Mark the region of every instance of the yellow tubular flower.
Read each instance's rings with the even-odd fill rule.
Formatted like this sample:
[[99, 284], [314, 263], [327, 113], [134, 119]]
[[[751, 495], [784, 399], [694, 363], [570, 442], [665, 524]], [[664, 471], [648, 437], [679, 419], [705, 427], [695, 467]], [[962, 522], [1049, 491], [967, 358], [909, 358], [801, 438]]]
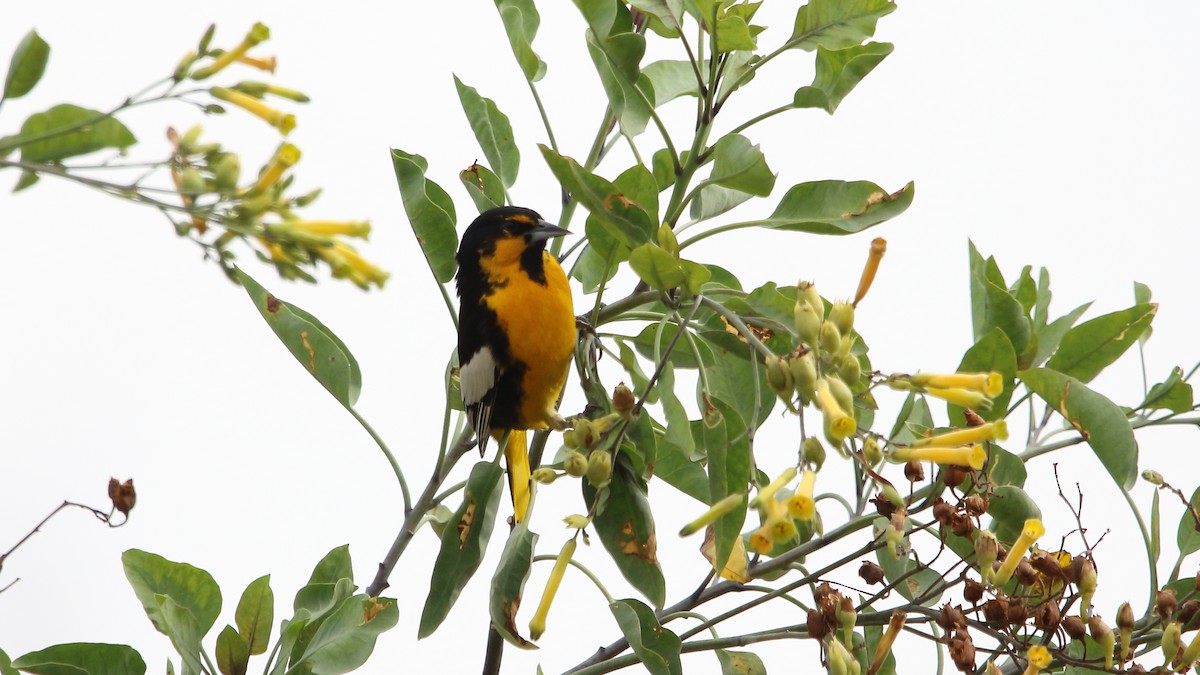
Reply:
[[848, 414], [837, 401], [830, 388], [828, 378], [822, 378], [817, 382], [816, 393], [817, 403], [828, 421], [831, 435], [840, 440], [854, 434], [856, 430], [856, 422], [853, 417]]
[[334, 276], [349, 278], [361, 287], [365, 288], [373, 283], [381, 288], [390, 275], [378, 267], [362, 258], [355, 249], [340, 241], [334, 241], [333, 246], [316, 248], [315, 252], [331, 266]]
[[871, 243], [868, 259], [862, 272], [857, 290], [852, 304], [856, 307], [859, 302], [864, 298], [872, 284], [876, 275], [880, 263], [886, 251], [886, 240], [882, 238], [876, 238]]
[[931, 461], [939, 464], [968, 466], [976, 470], [982, 469], [987, 458], [987, 454], [982, 445], [977, 444], [971, 446], [949, 447], [919, 447], [897, 448], [892, 452], [892, 459], [897, 462], [918, 461]]
[[1045, 528], [1039, 519], [1034, 518], [1026, 520], [1022, 530], [995, 576], [995, 582], [997, 586], [1002, 586], [1010, 579], [1018, 564], [1033, 543], [1045, 533]]
[[1176, 672], [1185, 672], [1194, 663], [1200, 658], [1200, 633], [1197, 633], [1184, 650], [1181, 657], [1182, 661], [1180, 665], [1180, 669]]
[[919, 439], [912, 443], [912, 447], [933, 446], [954, 446], [987, 441], [1003, 441], [1008, 439], [1007, 425], [1004, 419], [974, 427], [954, 430], [946, 433]]
[[530, 635], [533, 640], [537, 640], [544, 633], [548, 612], [564, 575], [567, 566], [576, 548], [576, 540], [573, 536], [562, 547], [553, 567], [537, 609], [529, 624]]
[[871, 665], [867, 672], [873, 673], [878, 672], [886, 658], [891, 652], [892, 646], [905, 624], [906, 618], [906, 612], [897, 610], [891, 615], [887, 629], [876, 646]]
[[964, 373], [942, 374], [919, 373], [911, 377], [913, 383], [922, 386], [936, 388], [960, 388], [973, 390], [981, 393], [990, 398], [997, 396], [1003, 391], [1003, 376], [997, 372], [980, 372], [978, 373]]
[[282, 224], [286, 229], [301, 230], [312, 235], [320, 237], [333, 237], [339, 235], [354, 237], [359, 237], [365, 240], [369, 238], [371, 226], [369, 221], [290, 221]]
[[240, 56], [237, 60], [239, 62], [269, 73], [274, 74], [277, 66], [277, 60], [275, 56], [261, 57]]
[[261, 23], [255, 23], [242, 42], [233, 48], [224, 52], [208, 66], [194, 72], [191, 77], [196, 80], [203, 80], [219, 72], [229, 65], [238, 60], [252, 47], [268, 39], [270, 35], [269, 27]]
[[759, 554], [767, 554], [773, 549], [774, 543], [771, 528], [766, 525], [764, 525], [753, 532], [749, 540], [750, 547]]
[[702, 529], [739, 506], [744, 498], [743, 493], [736, 493], [727, 496], [713, 505], [699, 517], [681, 528], [679, 536], [686, 537]]
[[788, 501], [788, 510], [789, 516], [795, 519], [809, 520], [815, 516], [815, 501], [813, 497], [815, 486], [816, 472], [806, 468], [795, 493]]
[[1023, 675], [1036, 675], [1044, 669], [1049, 666], [1052, 661], [1052, 656], [1047, 648], [1042, 645], [1034, 645], [1027, 651], [1026, 656], [1028, 664]]
[[789, 467], [768, 485], [759, 490], [748, 506], [752, 508], [757, 508], [768, 500], [773, 500], [774, 494], [781, 488], [791, 482], [795, 477], [797, 473], [796, 467]]
[[963, 388], [948, 388], [926, 387], [925, 393], [942, 399], [950, 403], [964, 407], [979, 410], [990, 410], [993, 401], [983, 393], [975, 390]]
[[222, 87], [211, 87], [210, 92], [215, 98], [226, 101], [244, 109], [258, 117], [277, 129], [285, 136], [296, 127], [295, 115], [285, 113], [269, 106], [249, 95]]
[[264, 170], [254, 185], [250, 188], [249, 193], [253, 194], [263, 192], [275, 184], [286, 170], [295, 164], [301, 156], [301, 152], [294, 144], [284, 143], [279, 147], [271, 161]]

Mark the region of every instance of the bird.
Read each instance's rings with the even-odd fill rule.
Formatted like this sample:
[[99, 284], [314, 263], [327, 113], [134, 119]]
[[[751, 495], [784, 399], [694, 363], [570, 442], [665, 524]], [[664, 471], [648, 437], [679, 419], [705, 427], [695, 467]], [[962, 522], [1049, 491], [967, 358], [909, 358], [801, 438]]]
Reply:
[[476, 434], [481, 454], [485, 451], [489, 437], [499, 440], [508, 432], [505, 453], [516, 523], [526, 518], [530, 496], [530, 470], [525, 430], [564, 427], [565, 423], [555, 408], [565, 382], [577, 339], [572, 294], [567, 276], [555, 257], [545, 250], [548, 240], [571, 233], [566, 229], [545, 221], [535, 210], [507, 205], [482, 212], [464, 232], [456, 256], [458, 267], [455, 279], [460, 305], [458, 348], [460, 387], [468, 418]]

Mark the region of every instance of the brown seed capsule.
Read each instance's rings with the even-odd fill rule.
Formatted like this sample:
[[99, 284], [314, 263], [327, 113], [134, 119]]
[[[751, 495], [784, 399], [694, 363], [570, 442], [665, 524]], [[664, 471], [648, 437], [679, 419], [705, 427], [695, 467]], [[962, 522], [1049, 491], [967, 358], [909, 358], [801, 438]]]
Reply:
[[1080, 640], [1084, 638], [1087, 632], [1087, 628], [1084, 622], [1079, 616], [1072, 614], [1062, 620], [1062, 626], [1065, 632], [1074, 640]]
[[896, 507], [882, 492], [874, 498], [870, 500], [875, 506], [878, 514], [886, 518], [890, 518], [896, 511]]
[[1157, 592], [1156, 597], [1155, 611], [1157, 615], [1165, 621], [1171, 617], [1177, 606], [1176, 590], [1172, 589], [1164, 589]]
[[820, 598], [819, 608], [827, 621], [830, 625], [839, 623], [838, 610], [844, 597], [839, 593], [835, 592]]
[[984, 606], [984, 616], [988, 624], [994, 628], [999, 628], [1008, 624], [1008, 607], [1009, 603], [1007, 599], [1002, 597], [998, 597], [987, 601]]
[[871, 561], [863, 561], [859, 569], [858, 574], [868, 585], [881, 584], [884, 578], [884, 573], [881, 566]]
[[954, 629], [962, 627], [965, 628], [967, 624], [966, 618], [961, 606], [957, 605], [952, 606], [948, 603], [944, 603], [941, 609], [940, 615], [935, 617], [938, 624], [947, 634], [951, 633]]
[[835, 594], [835, 592], [831, 585], [827, 582], [823, 582], [814, 589], [814, 599], [817, 605], [819, 606], [825, 598]]
[[622, 382], [617, 385], [614, 389], [612, 397], [613, 409], [623, 414], [628, 413], [632, 410], [635, 404], [635, 398], [633, 392]]
[[1133, 663], [1127, 667], [1126, 672], [1129, 673], [1145, 673], [1147, 672], [1144, 667], [1137, 663]]
[[923, 463], [911, 460], [906, 462], [903, 470], [905, 478], [910, 482], [923, 482], [925, 479], [925, 473]]
[[948, 526], [955, 515], [955, 511], [954, 507], [939, 497], [933, 508], [933, 514], [935, 519], [943, 526]]
[[974, 645], [969, 633], [964, 630], [957, 630], [953, 638], [950, 643], [950, 652], [952, 660], [957, 668], [964, 673], [974, 673], [976, 666], [975, 659], [976, 655]]
[[1007, 610], [1007, 621], [1010, 626], [1022, 626], [1028, 618], [1028, 610], [1023, 601], [1018, 598], [1011, 598]]
[[969, 514], [974, 517], [979, 517], [985, 513], [988, 507], [988, 501], [980, 495], [976, 494], [968, 495], [964, 500], [964, 507]]
[[1035, 570], [1041, 574], [1052, 579], [1062, 580], [1065, 581], [1067, 577], [1067, 572], [1062, 566], [1059, 560], [1053, 555], [1043, 551], [1039, 551], [1030, 559], [1030, 563]]
[[981, 426], [986, 423], [985, 420], [974, 411], [969, 409], [964, 409], [963, 414], [965, 421], [966, 427], [974, 427]]
[[972, 579], [967, 579], [964, 581], [963, 594], [963, 599], [972, 604], [978, 603], [983, 597], [985, 589], [981, 583]]
[[807, 628], [809, 636], [818, 640], [822, 640], [829, 632], [829, 627], [821, 611], [814, 609], [807, 610]]
[[949, 487], [958, 487], [964, 482], [967, 476], [967, 469], [963, 467], [955, 465], [946, 465], [941, 472], [941, 478], [945, 485]]
[[972, 520], [964, 514], [955, 514], [951, 520], [951, 529], [957, 536], [968, 537], [974, 528]]
[[1048, 601], [1038, 606], [1034, 613], [1034, 624], [1036, 628], [1045, 631], [1051, 631], [1056, 630], [1061, 621], [1061, 611], [1056, 602]]
[[1027, 586], [1031, 586], [1038, 581], [1038, 575], [1028, 559], [1023, 559], [1018, 562], [1014, 575], [1020, 584]]
[[1178, 619], [1183, 625], [1185, 629], [1190, 629], [1194, 627], [1194, 620], [1200, 612], [1200, 600], [1193, 599], [1185, 602], [1179, 607], [1178, 615]]
[[108, 495], [112, 502], [113, 508], [127, 517], [129, 513], [136, 504], [137, 498], [132, 479], [129, 479], [122, 483], [115, 478], [110, 478], [108, 486]]

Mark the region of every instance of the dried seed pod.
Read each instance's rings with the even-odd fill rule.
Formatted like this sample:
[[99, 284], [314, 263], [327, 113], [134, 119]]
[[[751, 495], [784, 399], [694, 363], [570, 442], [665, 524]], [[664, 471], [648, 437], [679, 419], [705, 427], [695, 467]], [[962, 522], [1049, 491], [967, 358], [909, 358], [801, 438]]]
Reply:
[[882, 492], [869, 501], [875, 505], [877, 513], [885, 518], [890, 518], [895, 512], [897, 507]]
[[974, 524], [970, 517], [963, 514], [955, 514], [951, 521], [951, 528], [954, 533], [959, 536], [966, 537], [970, 535], [974, 528]]
[[1038, 574], [1028, 559], [1022, 559], [1018, 564], [1014, 575], [1020, 584], [1027, 586], [1031, 586], [1038, 581]]
[[1034, 624], [1036, 628], [1047, 632], [1056, 630], [1062, 620], [1061, 611], [1057, 603], [1051, 601], [1047, 601], [1038, 606], [1034, 613]]
[[976, 667], [975, 658], [976, 656], [973, 642], [968, 632], [964, 630], [957, 630], [950, 642], [950, 650], [951, 658], [957, 668], [964, 673], [974, 673]]
[[807, 610], [807, 628], [809, 636], [821, 640], [829, 633], [829, 627], [821, 611], [814, 609]]
[[1164, 589], [1157, 592], [1156, 596], [1155, 613], [1166, 622], [1173, 614], [1177, 606], [1176, 590], [1172, 589]]
[[972, 517], [979, 517], [985, 513], [989, 505], [987, 500], [980, 495], [976, 494], [968, 495], [964, 500], [964, 508]]
[[1008, 609], [1009, 603], [1007, 598], [999, 597], [987, 601], [984, 606], [984, 616], [988, 624], [994, 628], [1000, 628], [1008, 624]]
[[923, 482], [925, 479], [925, 473], [923, 463], [913, 460], [906, 462], [903, 470], [905, 478], [910, 482]]
[[935, 519], [943, 526], [948, 526], [955, 514], [955, 510], [953, 506], [939, 497], [933, 507], [933, 514]]
[[1010, 598], [1007, 610], [1007, 621], [1010, 626], [1022, 626], [1029, 618], [1028, 610], [1023, 601], [1018, 598]]
[[1080, 617], [1076, 615], [1071, 615], [1062, 620], [1061, 624], [1065, 632], [1074, 640], [1080, 640], [1084, 638], [1087, 632], [1087, 626]]
[[949, 487], [955, 488], [959, 486], [966, 480], [969, 469], [965, 467], [956, 465], [946, 465], [941, 472], [941, 478], [944, 484]]
[[884, 572], [881, 566], [871, 561], [863, 561], [859, 569], [858, 574], [868, 585], [872, 585], [882, 583], [884, 576]]
[[985, 587], [979, 582], [972, 579], [967, 579], [964, 581], [963, 596], [964, 600], [972, 604], [976, 604], [983, 598]]
[[935, 618], [939, 626], [948, 634], [958, 628], [965, 628], [967, 625], [967, 621], [961, 606], [957, 605], [952, 606], [948, 603], [944, 603], [941, 609], [940, 615]]

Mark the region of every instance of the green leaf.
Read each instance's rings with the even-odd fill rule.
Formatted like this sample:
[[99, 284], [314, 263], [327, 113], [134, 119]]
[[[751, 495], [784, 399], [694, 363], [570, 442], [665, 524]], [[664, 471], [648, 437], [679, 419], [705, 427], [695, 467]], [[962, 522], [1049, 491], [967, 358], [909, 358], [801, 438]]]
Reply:
[[713, 149], [714, 166], [708, 181], [714, 184], [762, 197], [769, 196], [774, 186], [776, 177], [767, 165], [765, 158], [758, 145], [752, 145], [748, 139], [738, 134], [729, 134], [718, 140]]
[[166, 596], [193, 615], [201, 634], [206, 634], [215, 622], [222, 605], [220, 589], [209, 573], [186, 563], [172, 562], [158, 555], [130, 548], [121, 555], [125, 574], [149, 618], [158, 630], [166, 634], [166, 628], [156, 596]]
[[654, 467], [654, 478], [662, 480], [673, 487], [703, 504], [708, 505], [709, 501], [708, 477], [700, 463], [675, 444], [666, 439], [658, 445], [657, 461]]
[[22, 191], [36, 184], [40, 179], [40, 174], [27, 170], [22, 170], [19, 176], [19, 178], [12, 191], [14, 193]]
[[659, 19], [665, 28], [678, 34], [682, 27], [683, 4], [682, 0], [631, 0], [629, 4], [643, 13], [651, 15]]
[[1011, 285], [1009, 289], [1012, 295], [1018, 299], [1022, 306], [1025, 315], [1030, 316], [1036, 305], [1037, 301], [1037, 285], [1033, 280], [1031, 274], [1031, 266], [1027, 265], [1023, 268], [1016, 281]]
[[[759, 357], [740, 337], [723, 330], [702, 332], [700, 338], [709, 348], [704, 354], [704, 366], [710, 388], [709, 395], [718, 398], [731, 407], [746, 424], [760, 424], [769, 417], [776, 398], [767, 381], [765, 370], [758, 361]], [[754, 369], [758, 369], [757, 379], [758, 393], [755, 393], [756, 376]], [[703, 400], [704, 392], [700, 391], [697, 395]], [[785, 347], [774, 351], [786, 351]], [[778, 338], [785, 341], [790, 345], [790, 340]]]
[[216, 643], [216, 660], [218, 668], [223, 675], [246, 675], [250, 653], [248, 641], [232, 627], [227, 625], [218, 636]]
[[903, 213], [911, 203], [914, 193], [913, 183], [890, 195], [873, 183], [863, 181], [849, 182], [829, 180], [797, 184], [789, 189], [773, 213], [767, 219], [743, 223], [744, 226], [761, 226], [784, 231], [796, 231], [830, 235], [850, 234], [862, 231]]
[[652, 84], [648, 78], [640, 73], [639, 66], [646, 49], [645, 36], [632, 32], [598, 33], [594, 28], [587, 36], [587, 48], [613, 112], [623, 133], [631, 138], [640, 134], [645, 128], [651, 115], [651, 106], [655, 100]]
[[457, 249], [456, 218], [453, 202], [448, 194], [439, 185], [425, 177], [428, 165], [425, 158], [393, 148], [391, 154], [404, 208], [415, 236], [421, 247], [430, 268], [438, 282], [444, 284], [453, 278], [456, 268], [455, 254]]
[[455, 85], [463, 108], [473, 132], [489, 164], [506, 187], [511, 187], [515, 182], [518, 173], [520, 160], [519, 151], [514, 140], [512, 127], [507, 116], [500, 112], [493, 100], [483, 97], [473, 88], [464, 84], [458, 77], [454, 76]]
[[820, 46], [830, 49], [841, 49], [861, 44], [866, 39], [874, 35], [878, 19], [896, 10], [896, 5], [888, 0], [811, 0], [808, 4], [800, 8], [797, 13], [793, 33], [787, 45], [810, 51]]
[[16, 47], [9, 65], [1, 100], [18, 98], [25, 95], [35, 87], [44, 73], [50, 50], [49, 46], [34, 30], [30, 30]]
[[696, 458], [696, 447], [694, 439], [691, 433], [691, 424], [687, 412], [679, 398], [675, 382], [674, 365], [668, 361], [663, 365], [658, 384], [656, 388], [660, 395], [666, 420], [665, 440], [683, 452], [687, 458]]
[[698, 97], [699, 93], [699, 87], [695, 70], [690, 61], [682, 60], [661, 60], [649, 64], [642, 68], [642, 72], [649, 80], [653, 87], [655, 108], [682, 96]]
[[711, 272], [706, 265], [689, 260], [681, 259], [679, 264], [685, 275], [684, 288], [688, 294], [693, 295], [699, 294], [703, 286], [711, 276]]
[[0, 673], [15, 674], [18, 670], [35, 675], [142, 675], [146, 671], [146, 666], [140, 654], [130, 646], [119, 644], [89, 643], [70, 643], [52, 646], [38, 651], [28, 653], [12, 661], [10, 666], [6, 667], [8, 658], [0, 651]]
[[[10, 659], [3, 649], [0, 649], [0, 675], [20, 675], [16, 669], [12, 667]], [[144, 663], [142, 669], [144, 672]]]
[[1151, 517], [1150, 528], [1151, 540], [1150, 549], [1151, 563], [1156, 564], [1160, 558], [1161, 552], [1161, 519], [1160, 496], [1159, 490], [1156, 489], [1153, 493], [1151, 511]]
[[282, 620], [280, 630], [280, 636], [275, 664], [270, 675], [284, 675], [294, 650], [304, 629], [308, 627], [311, 616], [308, 610], [302, 610], [296, 612], [291, 620]]
[[832, 115], [842, 101], [854, 88], [863, 79], [894, 50], [893, 44], [873, 42], [837, 50], [817, 47], [816, 71], [812, 85], [802, 87], [795, 92], [793, 106], [799, 108], [820, 108]]
[[571, 158], [559, 155], [544, 145], [538, 145], [553, 174], [567, 192], [590, 212], [617, 242], [630, 249], [652, 240], [658, 226], [645, 208], [628, 198], [610, 182], [587, 171]]
[[1012, 348], [1017, 355], [1023, 354], [1030, 342], [1032, 331], [1029, 319], [1025, 315], [1021, 303], [1004, 287], [989, 280], [982, 280], [984, 317], [978, 340], [995, 329], [999, 329], [1007, 336]]
[[675, 182], [676, 176], [672, 153], [667, 148], [662, 148], [655, 152], [652, 157], [651, 164], [651, 169], [657, 186], [660, 191], [672, 186]]
[[[923, 595], [931, 588], [942, 583], [943, 579], [940, 573], [921, 565], [907, 553], [912, 549], [908, 536], [904, 536], [898, 550], [899, 555], [894, 557], [887, 547], [875, 550], [877, 560], [884, 571], [885, 577], [889, 583], [902, 579], [896, 587], [901, 596], [910, 601]], [[888, 524], [888, 520], [881, 517], [873, 521], [874, 533], [877, 538], [881, 536]], [[941, 592], [931, 594], [923, 600], [922, 606], [933, 606], [941, 597]], [[906, 530], [913, 528], [914, 522], [910, 519], [906, 519]]]
[[448, 528], [443, 536], [437, 560], [434, 564], [429, 593], [422, 613], [418, 635], [421, 639], [432, 634], [445, 619], [462, 589], [479, 567], [494, 525], [502, 485], [503, 469], [496, 463], [480, 461], [472, 469], [464, 493], [464, 498], [453, 519], [454, 528]]
[[716, 25], [715, 43], [717, 53], [722, 54], [742, 50], [752, 51], [757, 48], [749, 26], [745, 19], [736, 15], [729, 14], [717, 18]]
[[356, 587], [351, 578], [342, 578], [335, 582], [310, 582], [299, 590], [294, 597], [293, 608], [297, 614], [302, 610], [307, 611], [313, 627], [308, 633], [304, 638], [310, 637], [321, 619], [330, 611], [355, 593]]
[[297, 663], [305, 672], [320, 673], [324, 675], [338, 675], [355, 670], [366, 662], [373, 651], [377, 637], [397, 624], [399, 616], [396, 600], [389, 598], [372, 598], [363, 593], [344, 600], [334, 612], [324, 621], [309, 642], [305, 651]]
[[249, 649], [249, 654], [256, 655], [264, 653], [269, 645], [271, 629], [273, 622], [274, 599], [272, 590], [269, 585], [270, 575], [264, 575], [250, 583], [243, 593], [236, 608], [235, 617], [238, 632], [247, 644]]
[[721, 666], [722, 675], [767, 675], [767, 671], [760, 657], [751, 652], [717, 649], [715, 653]]
[[[746, 493], [751, 476], [750, 442], [745, 423], [739, 413], [721, 399], [714, 397], [709, 400], [711, 408], [705, 410], [702, 428], [703, 447], [707, 457], [709, 484], [709, 504], [714, 504], [731, 494]], [[744, 501], [739, 506], [712, 523], [714, 530], [714, 561], [720, 561], [718, 567], [723, 566], [731, 554], [735, 539], [739, 536], [746, 517], [747, 507]]]
[[1138, 304], [1128, 309], [1097, 317], [1068, 330], [1063, 337], [1057, 350], [1047, 363], [1047, 367], [1084, 382], [1089, 382], [1105, 368], [1120, 357], [1150, 325], [1157, 311], [1158, 304]]
[[522, 649], [536, 649], [535, 645], [520, 635], [516, 622], [516, 616], [522, 600], [524, 588], [529, 576], [538, 535], [529, 530], [527, 521], [523, 521], [514, 528], [508, 538], [492, 579], [489, 600], [489, 611], [492, 624], [506, 641]]
[[163, 624], [162, 632], [169, 637], [175, 650], [181, 657], [184, 673], [200, 673], [204, 669], [201, 662], [202, 640], [208, 629], [201, 628], [194, 613], [187, 608], [177, 603], [169, 596], [158, 594], [155, 598], [157, 612]]
[[[978, 410], [977, 413], [986, 420], [993, 421], [1004, 418], [1014, 389], [1014, 382], [1017, 372], [1017, 354], [1009, 338], [1001, 328], [995, 327], [968, 349], [955, 372], [999, 372], [1005, 385], [1001, 394], [994, 398], [991, 409], [986, 411]], [[948, 417], [954, 426], [959, 426], [963, 420], [963, 407], [947, 403]]]
[[696, 221], [703, 221], [725, 213], [753, 198], [753, 194], [717, 185], [710, 184], [702, 186], [692, 200], [689, 209], [689, 216]]
[[990, 443], [988, 448], [989, 458], [986, 470], [990, 481], [996, 486], [1010, 485], [1022, 488], [1027, 478], [1027, 469], [1023, 461], [1016, 455], [1006, 450], [994, 443]]
[[910, 393], [903, 404], [888, 438], [891, 443], [909, 444], [922, 437], [934, 428], [931, 412], [924, 397]]
[[[1190, 554], [1200, 550], [1200, 526], [1191, 510], [1185, 510], [1178, 524], [1176, 541], [1181, 556]], [[1196, 489], [1189, 501], [1192, 509], [1200, 510], [1200, 488]]]
[[1046, 362], [1057, 349], [1066, 333], [1090, 307], [1092, 303], [1087, 302], [1049, 324], [1036, 331], [1038, 351], [1031, 365], [1038, 366]]
[[686, 276], [677, 259], [668, 252], [656, 244], [646, 243], [632, 250], [629, 255], [629, 266], [649, 286], [660, 291], [667, 291], [682, 285], [685, 280]]
[[534, 51], [531, 43], [535, 39], [540, 23], [540, 17], [533, 0], [494, 0], [499, 12], [513, 52], [525, 78], [531, 82], [539, 81], [544, 76], [547, 66]]
[[486, 167], [477, 163], [460, 172], [459, 176], [469, 195], [480, 213], [505, 204], [505, 187], [497, 175]]
[[310, 576], [308, 584], [317, 584], [326, 583], [333, 584], [343, 579], [353, 580], [353, 569], [348, 544], [343, 544], [332, 549], [318, 562]]
[[109, 148], [123, 149], [134, 144], [137, 140], [124, 124], [112, 117], [100, 112], [69, 104], [59, 104], [44, 112], [31, 115], [23, 124], [18, 138], [22, 161], [36, 163], [53, 162]]
[[611, 602], [610, 608], [623, 634], [633, 651], [651, 675], [682, 675], [682, 668], [680, 660], [681, 642], [676, 634], [660, 625], [652, 609], [636, 599], [624, 599]]
[[1152, 291], [1147, 285], [1140, 282], [1135, 281], [1133, 282], [1134, 288], [1135, 304], [1146, 304], [1150, 303], [1152, 296]]
[[1183, 370], [1176, 366], [1164, 382], [1157, 383], [1151, 387], [1144, 401], [1138, 406], [1138, 410], [1166, 409], [1177, 414], [1192, 410], [1194, 403], [1194, 394], [1192, 386], [1183, 379]]
[[1040, 335], [1042, 330], [1048, 324], [1048, 315], [1049, 305], [1053, 295], [1050, 289], [1050, 278], [1048, 270], [1044, 267], [1039, 269], [1039, 275], [1034, 306], [1033, 317], [1035, 331]]
[[1018, 375], [1024, 383], [1079, 431], [1106, 469], [1122, 489], [1128, 491], [1136, 482], [1138, 446], [1128, 420], [1121, 409], [1105, 397], [1091, 390], [1078, 380], [1049, 369], [1022, 370]]
[[[658, 561], [655, 525], [647, 496], [646, 482], [630, 470], [627, 459], [622, 455], [618, 455], [604, 505], [594, 518], [597, 536], [627, 581], [657, 607], [661, 607], [665, 601], [665, 579]], [[587, 504], [595, 503], [596, 491], [587, 481], [582, 481], [584, 499]]]
[[361, 387], [361, 374], [358, 364], [344, 343], [317, 319], [298, 307], [290, 305], [274, 296], [240, 269], [235, 269], [235, 276], [245, 289], [256, 307], [271, 329], [297, 360], [334, 398], [348, 408], [356, 403]]
[[1024, 526], [1026, 520], [1032, 518], [1041, 518], [1041, 512], [1035, 500], [1021, 488], [1013, 485], [997, 486], [988, 502], [987, 513], [993, 518], [992, 529], [1000, 541], [1010, 544], [1015, 541]]

